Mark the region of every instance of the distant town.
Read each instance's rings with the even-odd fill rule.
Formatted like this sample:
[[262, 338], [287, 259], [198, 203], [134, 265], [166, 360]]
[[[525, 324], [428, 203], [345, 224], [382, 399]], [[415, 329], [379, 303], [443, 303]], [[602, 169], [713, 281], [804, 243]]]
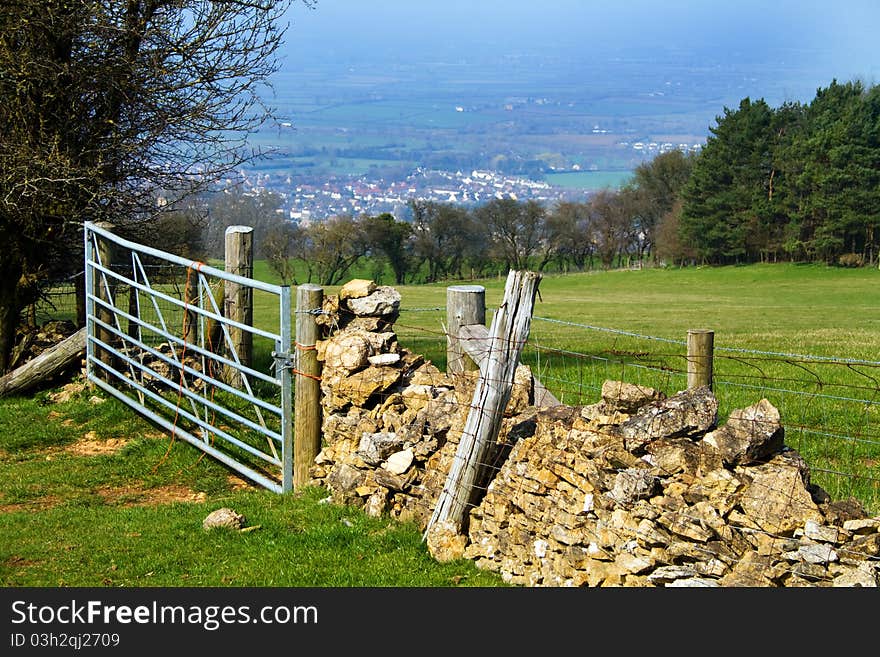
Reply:
[[408, 205], [411, 200], [422, 200], [466, 206], [477, 206], [496, 198], [508, 198], [521, 201], [532, 200], [548, 205], [564, 200], [585, 200], [589, 195], [589, 191], [551, 186], [545, 182], [482, 170], [448, 172], [418, 168], [401, 180], [392, 180], [364, 175], [306, 177], [241, 170], [239, 180], [227, 179], [228, 184], [238, 182], [248, 193], [275, 192], [282, 200], [280, 211], [292, 221], [305, 225], [339, 215], [357, 216], [390, 213], [400, 220], [408, 217]]

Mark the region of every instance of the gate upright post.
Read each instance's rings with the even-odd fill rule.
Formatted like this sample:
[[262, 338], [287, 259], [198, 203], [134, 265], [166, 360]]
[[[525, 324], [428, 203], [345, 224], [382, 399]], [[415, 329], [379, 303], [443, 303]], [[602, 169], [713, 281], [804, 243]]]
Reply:
[[[114, 305], [114, 291], [116, 286], [111, 277], [101, 272], [93, 272], [91, 294], [97, 299], [108, 305]], [[104, 381], [110, 381], [112, 377], [107, 368], [116, 370], [116, 360], [112, 353], [96, 344], [95, 354], [100, 362], [104, 363], [105, 367], [99, 367], [94, 373]], [[98, 236], [96, 238], [95, 261], [107, 269], [112, 268], [112, 244], [108, 239]], [[100, 303], [93, 304], [95, 318], [109, 326], [113, 324], [115, 313]], [[94, 337], [105, 344], [111, 344], [114, 339], [113, 333], [99, 323], [95, 325]], [[95, 226], [109, 232], [113, 231], [114, 226], [108, 222], [97, 222]]]
[[290, 348], [292, 344], [292, 322], [291, 290], [289, 286], [282, 286], [280, 298], [280, 343], [276, 344], [275, 365], [280, 380], [281, 402], [281, 435], [282, 457], [282, 475], [281, 479], [282, 493], [289, 493], [293, 488], [293, 383], [290, 358]]
[[294, 407], [295, 418], [294, 441], [293, 486], [295, 490], [307, 484], [310, 478], [309, 470], [320, 450], [321, 435], [320, 380], [321, 367], [317, 357], [316, 346], [318, 331], [316, 312], [321, 310], [323, 303], [323, 288], [313, 284], [302, 284], [297, 289], [294, 348], [296, 369]]

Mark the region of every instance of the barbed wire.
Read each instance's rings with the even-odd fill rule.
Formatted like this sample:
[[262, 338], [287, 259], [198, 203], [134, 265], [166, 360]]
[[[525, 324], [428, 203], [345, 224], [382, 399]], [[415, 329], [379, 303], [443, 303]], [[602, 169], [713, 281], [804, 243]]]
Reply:
[[[800, 360], [807, 362], [817, 361], [869, 365], [880, 367], [880, 361], [827, 356], [797, 354], [784, 352], [766, 351], [729, 347], [724, 347], [715, 345], [713, 350], [735, 353], [740, 353], [765, 356], [770, 356], [787, 359]], [[640, 339], [670, 343], [686, 346], [686, 341], [678, 340], [643, 334], [622, 330], [572, 322], [564, 320], [533, 316], [532, 320], [558, 324], [590, 330], [617, 334]]]

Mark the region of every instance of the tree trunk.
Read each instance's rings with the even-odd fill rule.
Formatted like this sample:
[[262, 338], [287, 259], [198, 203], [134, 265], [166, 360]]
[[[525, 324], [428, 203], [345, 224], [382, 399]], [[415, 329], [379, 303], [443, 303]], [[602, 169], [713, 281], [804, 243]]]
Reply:
[[10, 359], [14, 347], [20, 312], [17, 289], [18, 283], [21, 277], [21, 267], [15, 258], [8, 258], [0, 273], [0, 374], [6, 373], [10, 365]]

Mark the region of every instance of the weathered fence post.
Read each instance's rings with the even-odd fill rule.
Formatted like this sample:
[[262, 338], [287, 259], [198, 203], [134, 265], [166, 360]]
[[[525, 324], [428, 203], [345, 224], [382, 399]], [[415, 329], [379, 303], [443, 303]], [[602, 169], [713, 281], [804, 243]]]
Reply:
[[[113, 306], [116, 286], [113, 277], [96, 270], [93, 279], [92, 293], [98, 300]], [[108, 269], [112, 268], [113, 253], [112, 244], [108, 239], [97, 236], [97, 244], [96, 259], [104, 268]], [[112, 326], [114, 321], [114, 313], [101, 303], [94, 303], [94, 312], [96, 319], [105, 324]], [[114, 343], [114, 336], [112, 332], [100, 324], [95, 325], [95, 339], [108, 345]], [[97, 345], [97, 350], [95, 354], [99, 360], [111, 369], [115, 369], [116, 360], [112, 353]], [[95, 374], [104, 381], [111, 381], [112, 375], [104, 367], [98, 367]], [[95, 226], [112, 233], [114, 226], [110, 222], [98, 222]]]
[[462, 326], [475, 325], [484, 325], [486, 316], [485, 299], [485, 287], [477, 285], [459, 285], [447, 287], [447, 373], [452, 374], [461, 373], [465, 371], [477, 369], [472, 359], [466, 355], [465, 350], [460, 343], [459, 333]]
[[[133, 285], [129, 285], [128, 298], [128, 314], [133, 318], [140, 318], [140, 313], [138, 290]], [[127, 334], [130, 338], [140, 339], [140, 325], [133, 319], [128, 319]], [[131, 277], [132, 281], [137, 281], [137, 274], [133, 267]]]
[[296, 297], [295, 342], [295, 374], [294, 421], [293, 486], [295, 490], [307, 484], [309, 480], [309, 470], [320, 450], [321, 423], [320, 402], [320, 376], [321, 370], [315, 346], [318, 338], [318, 329], [316, 312], [321, 310], [323, 303], [323, 287], [311, 284], [298, 285]]
[[184, 302], [187, 306], [183, 320], [183, 339], [190, 344], [198, 344], [199, 338], [199, 316], [193, 308], [193, 306], [199, 306], [199, 275], [197, 271], [190, 267], [187, 271], [187, 275], [184, 292]]
[[[253, 273], [253, 227], [234, 225], [227, 227], [225, 234], [225, 271], [239, 276], [251, 278]], [[224, 316], [238, 323], [250, 325], [253, 317], [252, 288], [230, 281], [225, 281], [224, 290]], [[232, 348], [236, 353], [241, 364], [249, 367], [252, 362], [252, 333], [230, 325], [228, 329]], [[242, 385], [241, 373], [233, 367], [227, 367], [225, 377], [229, 384], [238, 387]]]
[[476, 384], [469, 413], [449, 473], [425, 532], [430, 550], [432, 543], [432, 534], [442, 536], [462, 532], [467, 508], [473, 501], [475, 485], [485, 466], [490, 447], [498, 437], [504, 412], [511, 395], [515, 374], [529, 330], [540, 274], [527, 271], [509, 271], [503, 302], [494, 314], [489, 333], [489, 347]]
[[706, 329], [689, 329], [687, 336], [687, 387], [690, 389], [702, 386], [708, 386], [711, 390], [713, 383], [713, 367], [714, 331]]
[[79, 329], [86, 325], [86, 300], [85, 277], [85, 273], [84, 271], [79, 275], [75, 275], [75, 292], [76, 314], [76, 325]]

